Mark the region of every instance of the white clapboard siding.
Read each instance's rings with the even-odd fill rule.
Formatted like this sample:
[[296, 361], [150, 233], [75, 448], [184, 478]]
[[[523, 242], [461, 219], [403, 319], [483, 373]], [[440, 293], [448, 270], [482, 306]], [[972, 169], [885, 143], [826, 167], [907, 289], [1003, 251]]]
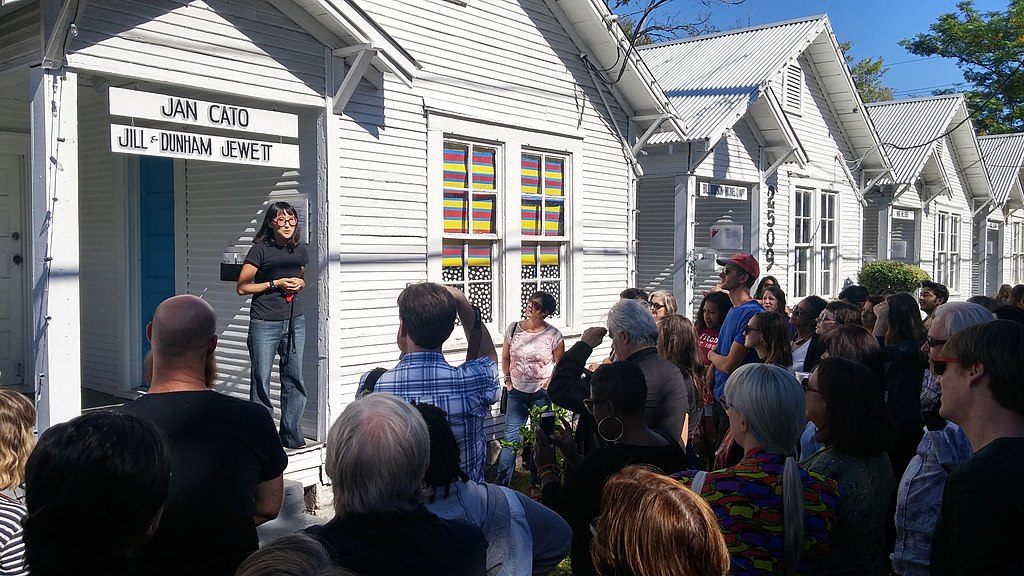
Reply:
[[660, 178], [645, 178], [639, 185], [637, 202], [639, 211], [637, 229], [638, 246], [637, 248], [638, 286], [650, 293], [657, 290], [672, 290], [673, 285], [675, 237], [675, 177], [662, 177]]
[[[262, 222], [266, 203], [275, 201], [276, 197], [303, 193], [309, 196], [312, 223], [316, 223], [316, 194], [314, 161], [305, 157], [301, 171], [186, 160], [184, 168], [184, 197], [186, 218], [189, 225], [183, 248], [186, 274], [184, 291], [202, 297], [214, 307], [218, 315], [218, 340], [217, 355], [219, 374], [215, 390], [243, 398], [249, 398], [250, 365], [246, 342], [249, 320], [249, 299], [237, 296], [235, 281], [220, 281], [220, 262], [225, 251], [234, 246], [251, 246], [251, 239]], [[303, 423], [304, 431], [309, 437], [317, 432], [318, 389], [317, 358], [317, 290], [309, 289], [302, 292], [306, 331], [302, 371], [308, 400]], [[316, 287], [318, 255], [313, 233], [307, 246], [310, 262], [306, 267], [305, 279], [308, 287]], [[279, 415], [280, 383], [275, 359], [271, 390], [275, 411]]]
[[130, 325], [128, 266], [126, 228], [128, 216], [124, 188], [116, 180], [124, 165], [110, 152], [107, 108], [105, 95], [86, 88], [80, 90], [78, 117], [79, 151], [79, 202], [82, 381], [84, 387], [111, 393], [124, 392], [143, 383], [127, 381], [134, 376], [128, 374], [129, 334], [137, 334], [141, 327]]
[[100, 0], [92, 2], [76, 24], [80, 33], [71, 43], [68, 59], [70, 65], [81, 69], [181, 86], [199, 86], [210, 90], [299, 104], [322, 105], [325, 90], [323, 46], [291, 20], [264, 1], [222, 0], [213, 7], [202, 1], [170, 0]]
[[0, 97], [0, 131], [3, 131], [28, 134], [30, 127], [29, 103], [24, 99], [27, 95], [23, 92], [17, 93], [16, 96], [23, 99], [6, 98], [2, 96], [13, 95], [8, 91], [4, 91]]
[[879, 228], [879, 222], [878, 217], [880, 209], [885, 209], [881, 204], [873, 203], [866, 206], [863, 210], [863, 215], [862, 219], [863, 227], [861, 238], [863, 253], [863, 257], [865, 261], [884, 259], [884, 254], [885, 246], [879, 246], [878, 238]]
[[[760, 264], [762, 276], [773, 275], [787, 295], [791, 294], [791, 273], [793, 265], [792, 237], [793, 219], [791, 210], [792, 202], [793, 181], [788, 175], [785, 166], [773, 175], [766, 175], [767, 183], [762, 187], [761, 218], [761, 233], [757, 243], [761, 248], [762, 260]], [[772, 247], [774, 258], [773, 263], [767, 260], [767, 247], [768, 222], [767, 197], [769, 184], [776, 187], [774, 211], [775, 221], [773, 228], [775, 241]], [[794, 303], [789, 302], [790, 307]]]
[[963, 300], [972, 295], [972, 277], [983, 275], [983, 271], [974, 269], [974, 241], [975, 235], [972, 220], [972, 213], [967, 185], [959, 169], [957, 158], [950, 153], [952, 146], [952, 140], [947, 136], [938, 152], [943, 170], [948, 178], [950, 188], [948, 194], [943, 194], [936, 199], [937, 210], [959, 215], [961, 222], [959, 233], [960, 270], [958, 286], [947, 286], [951, 295]]
[[39, 2], [27, 2], [21, 7], [16, 9], [0, 18], [0, 36], [4, 41], [0, 46], [0, 71], [14, 66], [40, 62], [41, 58], [40, 21]]
[[818, 287], [817, 293], [824, 296], [836, 296], [846, 282], [855, 283], [858, 272], [862, 264], [861, 243], [861, 206], [855, 189], [841, 163], [846, 161], [848, 167], [856, 163], [850, 160], [854, 157], [840, 124], [835, 118], [813, 68], [807, 61], [806, 55], [801, 55], [799, 62], [803, 70], [802, 103], [800, 114], [787, 114], [817, 175], [816, 189], [837, 192], [836, 221], [839, 259], [834, 287]]
[[[573, 259], [581, 263], [582, 278], [571, 279], [578, 291], [572, 295], [578, 328], [597, 324], [629, 281], [629, 168], [614, 130], [629, 133], [626, 113], [618, 107], [613, 95], [604, 87], [604, 97], [612, 108], [610, 117], [575, 47], [542, 0], [474, 2], [467, 6], [446, 2], [404, 0], [360, 4], [397, 42], [412, 53], [422, 66], [414, 92], [387, 77], [382, 91], [360, 84], [346, 107], [344, 116], [328, 130], [329, 148], [338, 167], [331, 175], [331, 258], [328, 290], [331, 297], [330, 414], [331, 419], [353, 398], [360, 374], [375, 366], [391, 367], [397, 362], [398, 295], [409, 282], [427, 279], [427, 238], [435, 238], [439, 230], [428, 230], [427, 207], [441, 200], [437, 190], [427, 190], [427, 164], [440, 150], [429, 150], [426, 118], [434, 112], [466, 121], [480, 121], [480, 132], [459, 135], [468, 138], [489, 138], [487, 121], [532, 128], [544, 132], [582, 139], [582, 150], [572, 161], [578, 170], [570, 199], [580, 209], [572, 224]], [[453, 361], [460, 362], [465, 354], [454, 337], [450, 352]], [[503, 431], [502, 418], [487, 423], [489, 435]], [[508, 309], [518, 306], [518, 292], [497, 305]], [[529, 145], [531, 128], [524, 128], [522, 144]], [[491, 327], [492, 336], [500, 343], [500, 326]]]

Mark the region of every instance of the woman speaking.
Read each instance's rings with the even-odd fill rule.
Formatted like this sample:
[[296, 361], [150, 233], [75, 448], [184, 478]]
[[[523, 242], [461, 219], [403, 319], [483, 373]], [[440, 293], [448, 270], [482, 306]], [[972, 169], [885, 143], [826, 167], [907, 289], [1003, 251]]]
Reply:
[[250, 322], [247, 343], [251, 365], [251, 380], [250, 399], [261, 403], [273, 412], [270, 396], [270, 379], [275, 353], [280, 356], [279, 372], [281, 385], [281, 413], [280, 436], [285, 448], [302, 448], [305, 444], [301, 421], [306, 402], [302, 373], [302, 358], [305, 335], [305, 327], [299, 292], [306, 286], [303, 277], [308, 258], [305, 246], [300, 244], [296, 209], [286, 202], [274, 202], [268, 208], [263, 222], [245, 259], [237, 284], [237, 293], [242, 296], [251, 295]]

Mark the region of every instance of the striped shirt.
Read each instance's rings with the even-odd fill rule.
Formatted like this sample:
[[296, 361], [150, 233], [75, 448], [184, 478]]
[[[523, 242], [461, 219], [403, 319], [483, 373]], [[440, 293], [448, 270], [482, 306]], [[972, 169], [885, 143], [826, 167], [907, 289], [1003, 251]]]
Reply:
[[468, 361], [457, 367], [450, 366], [440, 352], [413, 352], [405, 355], [395, 368], [382, 374], [374, 388], [375, 392], [390, 393], [411, 402], [420, 402], [433, 404], [446, 412], [460, 449], [462, 469], [476, 482], [483, 482], [487, 451], [483, 424], [490, 411], [490, 406], [497, 401], [499, 386], [497, 365], [494, 359], [485, 356]]
[[25, 508], [19, 503], [0, 495], [0, 576], [27, 576], [28, 572], [25, 568], [24, 561], [24, 545], [22, 539], [22, 531], [21, 520], [26, 512]]

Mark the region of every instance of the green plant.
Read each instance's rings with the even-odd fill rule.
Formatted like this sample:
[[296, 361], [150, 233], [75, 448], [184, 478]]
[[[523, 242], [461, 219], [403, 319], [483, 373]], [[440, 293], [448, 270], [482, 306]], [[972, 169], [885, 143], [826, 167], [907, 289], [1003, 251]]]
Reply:
[[922, 280], [927, 280], [931, 277], [924, 270], [919, 267], [900, 262], [889, 260], [878, 260], [864, 264], [858, 275], [858, 282], [870, 292], [876, 294], [884, 290], [889, 289], [899, 292], [910, 292], [919, 287]]
[[[540, 416], [543, 412], [553, 411], [556, 415], [556, 424], [560, 424], [563, 421], [570, 421], [570, 412], [564, 408], [551, 404], [541, 406], [531, 406], [529, 410], [529, 419], [526, 425], [519, 427], [520, 437], [520, 442], [512, 442], [502, 439], [500, 443], [502, 447], [507, 447], [517, 452], [524, 446], [533, 446], [535, 437], [535, 430], [539, 426]], [[563, 460], [561, 455], [556, 449], [556, 454], [559, 464], [563, 464]]]

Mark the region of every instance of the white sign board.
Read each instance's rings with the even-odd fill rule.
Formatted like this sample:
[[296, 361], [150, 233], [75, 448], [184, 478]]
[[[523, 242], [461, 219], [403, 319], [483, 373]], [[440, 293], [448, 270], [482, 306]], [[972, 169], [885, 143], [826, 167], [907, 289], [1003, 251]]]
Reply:
[[267, 142], [248, 139], [172, 131], [115, 124], [111, 124], [110, 141], [111, 151], [119, 153], [177, 158], [284, 168], [299, 168], [299, 149], [298, 145]]
[[743, 235], [743, 225], [728, 225], [724, 224], [720, 225], [716, 224], [711, 226], [710, 235], [710, 247], [717, 250], [738, 250], [742, 249]]
[[987, 221], [987, 229], [993, 231], [997, 231], [1001, 228], [999, 222], [989, 221]]
[[111, 115], [163, 121], [206, 127], [265, 134], [294, 138], [298, 137], [298, 120], [296, 114], [286, 113], [178, 97], [162, 94], [111, 87], [109, 91], [109, 111]]
[[907, 259], [907, 251], [908, 245], [907, 241], [901, 240], [893, 240], [891, 243], [891, 257], [895, 259]]
[[915, 220], [912, 210], [894, 209], [892, 215], [893, 219], [904, 220]]

